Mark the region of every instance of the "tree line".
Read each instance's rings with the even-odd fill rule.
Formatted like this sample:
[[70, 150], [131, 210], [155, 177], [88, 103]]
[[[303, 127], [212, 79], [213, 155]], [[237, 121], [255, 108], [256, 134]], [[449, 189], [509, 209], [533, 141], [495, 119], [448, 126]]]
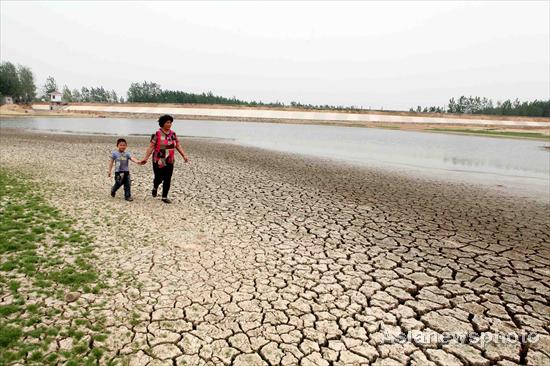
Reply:
[[175, 90], [163, 90], [158, 83], [145, 81], [143, 82], [135, 82], [130, 85], [127, 95], [127, 101], [137, 103], [167, 103], [190, 104], [210, 104], [233, 105], [249, 106], [254, 107], [258, 106], [267, 107], [276, 107], [280, 108], [289, 107], [306, 109], [329, 110], [361, 111], [364, 109], [354, 106], [344, 106], [322, 105], [304, 104], [294, 101], [287, 104], [278, 101], [274, 102], [250, 101], [241, 100], [234, 97], [230, 98], [214, 95], [211, 91], [198, 94]]
[[191, 104], [213, 104], [234, 105], [257, 106], [284, 106], [284, 104], [279, 102], [273, 103], [265, 103], [253, 101], [246, 101], [238, 99], [234, 97], [230, 98], [215, 95], [211, 92], [198, 94], [175, 90], [163, 90], [158, 83], [144, 81], [143, 83], [136, 82], [131, 84], [127, 93], [127, 98], [128, 102], [155, 103], [168, 103]]
[[500, 101], [495, 102], [485, 97], [461, 96], [455, 100], [455, 98], [450, 99], [448, 105], [443, 107], [437, 106], [425, 107], [417, 106], [416, 110], [412, 107], [410, 111], [422, 112], [441, 113], [470, 114], [499, 115], [510, 116], [550, 117], [550, 100], [521, 101], [517, 98], [513, 101], [509, 99], [502, 102]]
[[[30, 68], [20, 65], [15, 66], [12, 62], [2, 62], [0, 65], [0, 100], [5, 96], [11, 96], [15, 103], [19, 103], [28, 104], [43, 99], [47, 101], [51, 92], [59, 91], [57, 81], [51, 76], [48, 77], [38, 93], [33, 74]], [[70, 89], [66, 84], [62, 89], [63, 101], [68, 102], [86, 102], [109, 103], [118, 103], [124, 102], [124, 98], [118, 96], [114, 90], [106, 90], [103, 86], [95, 87], [83, 87], [80, 89]]]
[[[235, 98], [228, 98], [215, 95], [211, 92], [199, 94], [170, 90], [163, 90], [158, 83], [144, 81], [132, 83], [128, 91], [128, 102], [157, 103], [202, 104], [215, 104], [276, 107], [290, 107], [308, 109], [354, 111], [360, 111], [364, 109], [353, 106], [348, 107], [340, 106], [304, 104], [292, 101], [289, 105], [280, 102], [266, 103], [259, 101], [246, 101]], [[462, 96], [457, 99], [451, 98], [447, 106], [439, 106], [423, 107], [419, 106], [415, 109], [411, 108], [410, 112], [433, 113], [479, 114], [542, 117], [550, 117], [550, 101], [538, 100], [521, 102], [517, 99], [494, 103], [491, 99], [478, 97], [468, 97]]]
[[[290, 107], [304, 109], [350, 111], [359, 112], [365, 109], [353, 106], [341, 106], [304, 104], [293, 101], [287, 104], [278, 101], [268, 103], [260, 101], [248, 101], [215, 95], [211, 92], [203, 93], [191, 93], [179, 90], [164, 90], [158, 83], [145, 81], [132, 83], [127, 92], [127, 102], [139, 103], [208, 104], [275, 107], [281, 108]], [[452, 97], [446, 106], [436, 106], [411, 108], [410, 112], [501, 115], [516, 116], [550, 117], [550, 100], [519, 101], [518, 99], [495, 102], [485, 97], [462, 96], [456, 99]], [[30, 103], [45, 97], [48, 101], [50, 92], [59, 91], [58, 86], [54, 78], [49, 76], [41, 89], [42, 93], [37, 96], [37, 90], [31, 69], [22, 65], [15, 65], [10, 62], [1, 62], [0, 67], [0, 100], [4, 96], [11, 96], [16, 103]], [[108, 90], [102, 86], [94, 87], [84, 87], [71, 89], [65, 84], [62, 89], [63, 101], [69, 102], [124, 103], [125, 99], [113, 90]]]
[[124, 98], [122, 97], [119, 98], [116, 92], [113, 90], [110, 91], [105, 89], [102, 86], [98, 87], [82, 87], [80, 90], [75, 88], [71, 90], [65, 85], [62, 92], [63, 94], [63, 100], [67, 102], [84, 102], [107, 103], [124, 103]]

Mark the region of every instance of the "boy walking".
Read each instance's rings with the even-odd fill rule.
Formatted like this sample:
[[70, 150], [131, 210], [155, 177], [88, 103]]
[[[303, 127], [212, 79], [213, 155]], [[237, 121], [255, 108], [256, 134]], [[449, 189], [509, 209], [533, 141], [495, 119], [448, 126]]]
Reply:
[[131, 194], [131, 184], [129, 168], [129, 162], [130, 160], [138, 164], [142, 163], [134, 157], [128, 152], [126, 152], [127, 144], [126, 140], [122, 138], [117, 140], [117, 150], [113, 151], [110, 159], [108, 176], [111, 177], [113, 165], [115, 165], [115, 182], [111, 190], [111, 196], [115, 197], [117, 190], [124, 184], [124, 193], [126, 201], [133, 201]]

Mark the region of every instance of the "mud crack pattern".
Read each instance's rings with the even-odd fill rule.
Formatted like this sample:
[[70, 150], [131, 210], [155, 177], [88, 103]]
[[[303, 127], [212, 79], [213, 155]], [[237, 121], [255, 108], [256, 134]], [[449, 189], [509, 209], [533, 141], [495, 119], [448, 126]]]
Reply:
[[[105, 307], [97, 316], [107, 316], [110, 335], [103, 345], [109, 350], [104, 359], [138, 365], [475, 365], [550, 365], [550, 249], [549, 205], [521, 199], [470, 186], [415, 179], [377, 170], [367, 170], [333, 163], [219, 143], [191, 139], [184, 144], [193, 161], [188, 167], [178, 160], [171, 194], [174, 204], [168, 207], [150, 196], [151, 168], [132, 166], [134, 203], [108, 197], [109, 181], [106, 177], [106, 161], [113, 144], [110, 138], [19, 134], [2, 135], [2, 165], [17, 167], [27, 165], [38, 176], [58, 184], [54, 204], [94, 227], [90, 229], [97, 239], [99, 267], [112, 273], [116, 290], [104, 295]], [[484, 337], [493, 334], [531, 335], [509, 344], [488, 337], [486, 342], [449, 340], [441, 343], [437, 335]], [[141, 157], [146, 145], [143, 139], [129, 139], [129, 149]], [[24, 144], [32, 160], [11, 153]], [[414, 334], [435, 335], [428, 341], [402, 338]]]

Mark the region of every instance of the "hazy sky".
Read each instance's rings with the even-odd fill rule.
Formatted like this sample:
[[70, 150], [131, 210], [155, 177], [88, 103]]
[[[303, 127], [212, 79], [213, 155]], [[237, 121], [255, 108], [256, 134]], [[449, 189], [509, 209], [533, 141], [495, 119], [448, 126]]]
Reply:
[[16, 2], [1, 0], [1, 60], [27, 65], [34, 71], [37, 84], [42, 86], [47, 75], [53, 75], [59, 85], [67, 84], [71, 88], [86, 86], [103, 86], [124, 94], [132, 81], [156, 81], [163, 88], [196, 92], [211, 91], [216, 94], [250, 100], [352, 105], [376, 108], [403, 109], [418, 105], [444, 105], [451, 96], [470, 95], [485, 96], [495, 99], [550, 99], [550, 1], [434, 2], [280, 2], [93, 2]]

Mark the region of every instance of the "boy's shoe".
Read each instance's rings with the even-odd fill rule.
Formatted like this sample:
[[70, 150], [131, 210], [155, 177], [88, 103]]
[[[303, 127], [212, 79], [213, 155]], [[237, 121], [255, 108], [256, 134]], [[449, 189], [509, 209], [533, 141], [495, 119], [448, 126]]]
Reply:
[[162, 202], [169, 204], [173, 202], [168, 198], [162, 198]]
[[116, 193], [112, 191], [110, 192], [111, 196], [111, 197], [115, 197], [115, 195]]
[[134, 200], [133, 197], [130, 196], [130, 197], [125, 198], [125, 200], [130, 202]]
[[152, 197], [157, 197], [157, 188], [153, 188], [151, 194], [152, 192]]

